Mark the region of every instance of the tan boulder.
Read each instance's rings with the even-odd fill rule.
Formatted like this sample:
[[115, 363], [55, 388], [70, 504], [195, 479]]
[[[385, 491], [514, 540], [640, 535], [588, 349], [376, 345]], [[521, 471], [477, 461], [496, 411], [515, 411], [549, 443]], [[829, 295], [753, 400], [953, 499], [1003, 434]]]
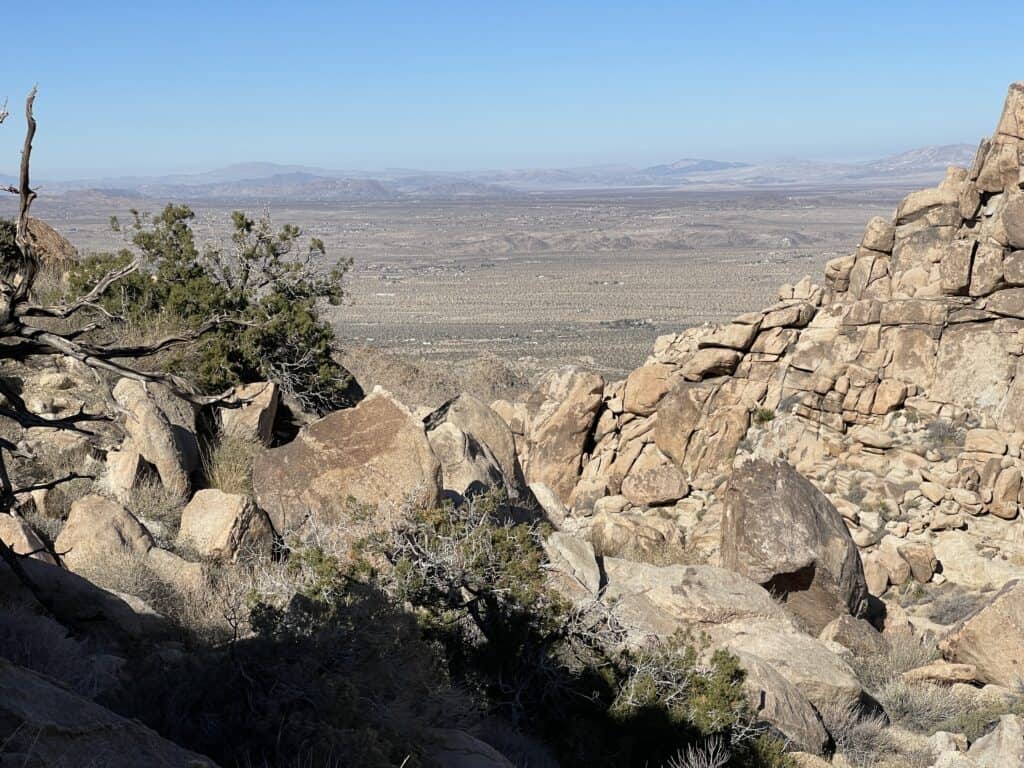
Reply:
[[109, 562], [124, 551], [138, 558], [144, 556], [154, 547], [153, 538], [141, 523], [129, 512], [115, 502], [98, 495], [89, 495], [74, 502], [67, 520], [54, 542], [54, 548], [67, 568], [75, 572]]
[[168, 418], [141, 383], [127, 379], [121, 379], [114, 388], [113, 393], [116, 401], [125, 413], [125, 428], [132, 446], [144, 459], [155, 467], [165, 488], [172, 493], [183, 496], [187, 494], [190, 483], [186, 456]]
[[879, 597], [885, 593], [888, 588], [889, 582], [889, 571], [876, 553], [872, 552], [867, 554], [863, 557], [863, 568], [865, 576], [865, 580], [869, 594]]
[[0, 514], [0, 540], [17, 555], [29, 555], [33, 558], [52, 565], [57, 565], [56, 561], [46, 548], [42, 541], [28, 523], [21, 518], [8, 514]]
[[625, 411], [647, 417], [655, 411], [659, 402], [671, 387], [670, 377], [674, 369], [670, 366], [660, 363], [651, 363], [631, 371], [626, 380], [623, 398], [623, 406]]
[[1003, 519], [1012, 520], [1017, 517], [1019, 510], [1019, 497], [1022, 485], [1022, 474], [1020, 469], [1015, 466], [1003, 468], [997, 477], [993, 487], [993, 496], [991, 504], [991, 510], [992, 514]]
[[1011, 286], [1024, 286], [1024, 250], [1016, 250], [1005, 255], [1003, 262], [1004, 281]]
[[700, 381], [707, 378], [733, 374], [743, 355], [736, 350], [724, 348], [712, 347], [698, 350], [687, 359], [681, 369], [682, 376], [688, 381]]
[[1007, 194], [1007, 200], [1001, 214], [1003, 227], [1006, 233], [1008, 244], [1012, 249], [1024, 249], [1024, 191], [1016, 190]]
[[667, 565], [682, 562], [685, 542], [683, 532], [674, 521], [657, 515], [633, 512], [615, 513], [602, 511], [595, 513], [589, 529], [589, 538], [596, 552], [605, 557], [613, 557], [658, 565]]
[[527, 422], [524, 432], [527, 444], [524, 470], [528, 483], [543, 482], [555, 492], [563, 503], [568, 502], [580, 474], [584, 450], [602, 401], [604, 382], [601, 376], [569, 367], [550, 372], [543, 377], [526, 400]]
[[891, 253], [894, 245], [895, 228], [890, 221], [882, 217], [876, 216], [869, 220], [862, 238], [861, 247], [880, 252]]
[[971, 280], [969, 292], [971, 296], [982, 296], [990, 294], [1003, 284], [1003, 248], [993, 243], [984, 242], [979, 244], [975, 251], [971, 274]]
[[796, 616], [816, 635], [836, 616], [846, 613], [859, 616], [866, 612], [868, 591], [858, 550], [840, 514], [822, 493], [786, 463], [756, 460], [744, 463], [734, 471], [725, 489], [725, 512], [721, 527], [721, 564], [725, 567], [743, 574], [779, 597]]
[[930, 581], [938, 566], [938, 561], [931, 545], [926, 542], [909, 542], [897, 546], [897, 551], [910, 567], [914, 579], [920, 583], [926, 583]]
[[262, 452], [254, 463], [253, 482], [258, 506], [266, 511], [279, 535], [301, 526], [309, 514], [334, 522], [345, 520], [352, 502], [373, 507], [383, 506], [395, 509], [407, 503], [428, 507], [439, 503], [441, 484], [441, 468], [424, 431], [423, 424], [387, 392], [376, 391], [353, 408], [334, 412], [303, 428], [292, 443]]
[[958, 663], [975, 665], [977, 672], [977, 681], [1012, 687], [1024, 680], [1024, 581], [1010, 581], [981, 609], [960, 623], [940, 644], [940, 649], [947, 660]]
[[787, 739], [791, 745], [819, 754], [823, 753], [829, 745], [830, 739], [817, 713], [805, 695], [797, 687], [761, 658], [748, 654], [739, 654], [738, 658], [745, 672], [743, 686], [748, 705], [758, 720], [773, 727]]
[[273, 529], [265, 513], [257, 508], [250, 497], [234, 494], [228, 494], [216, 489], [205, 489], [197, 492], [183, 510], [178, 538], [179, 544], [189, 547], [201, 555], [234, 559], [240, 556], [259, 555], [269, 555], [273, 546]]
[[1024, 718], [1016, 714], [1005, 714], [1000, 717], [998, 725], [991, 731], [973, 743], [967, 753], [975, 768], [1024, 768]]
[[544, 547], [552, 566], [567, 576], [575, 580], [591, 595], [598, 595], [601, 585], [600, 572], [593, 545], [589, 542], [575, 536], [560, 532], [554, 532], [544, 542]]
[[491, 489], [505, 487], [504, 477], [497, 460], [489, 448], [451, 422], [444, 422], [426, 433], [435, 455], [441, 463], [442, 487], [446, 496], [450, 496], [458, 504], [462, 499], [478, 495]]
[[225, 434], [261, 442], [264, 445], [270, 445], [273, 438], [273, 429], [280, 400], [280, 390], [275, 382], [256, 382], [235, 387], [232, 399], [237, 403], [242, 403], [236, 407], [226, 407], [220, 409], [222, 429]]
[[760, 329], [760, 317], [755, 323], [742, 323], [734, 322], [716, 328], [711, 332], [702, 337], [698, 342], [698, 348], [717, 347], [732, 349], [744, 352], [749, 350]]
[[622, 483], [621, 492], [631, 503], [637, 506], [661, 505], [673, 502], [686, 496], [690, 489], [686, 479], [673, 463], [654, 444], [647, 444], [633, 464]]
[[886, 650], [886, 641], [878, 631], [867, 621], [847, 615], [837, 617], [824, 627], [818, 637], [820, 641], [837, 643], [850, 651], [857, 657], [869, 656], [882, 653]]
[[957, 683], [972, 683], [976, 679], [977, 671], [976, 666], [969, 664], [957, 664], [939, 660], [904, 672], [901, 677], [907, 682], [926, 682], [949, 685]]
[[525, 484], [516, 449], [514, 434], [504, 418], [480, 399], [468, 393], [464, 393], [442, 405], [424, 420], [428, 432], [440, 423], [451, 423], [472, 437], [491, 452], [498, 463], [511, 496], [518, 496]]

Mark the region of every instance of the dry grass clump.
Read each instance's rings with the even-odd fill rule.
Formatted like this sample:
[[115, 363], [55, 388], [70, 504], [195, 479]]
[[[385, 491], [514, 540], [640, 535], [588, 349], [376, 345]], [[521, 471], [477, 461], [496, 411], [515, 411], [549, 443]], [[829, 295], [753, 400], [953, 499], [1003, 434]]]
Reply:
[[898, 632], [886, 638], [885, 650], [879, 653], [856, 657], [852, 663], [859, 680], [869, 692], [876, 693], [895, 678], [899, 678], [903, 673], [930, 663], [939, 658], [939, 653], [934, 643], [914, 635], [910, 632]]
[[872, 768], [882, 760], [895, 754], [896, 747], [888, 732], [889, 724], [882, 715], [867, 713], [852, 704], [831, 703], [819, 708], [819, 713], [827, 730], [835, 742], [837, 751], [842, 753], [855, 768]]
[[252, 473], [254, 460], [262, 448], [258, 442], [241, 436], [229, 434], [221, 434], [216, 442], [209, 444], [203, 454], [203, 462], [204, 472], [209, 486], [230, 494], [253, 495]]
[[228, 565], [218, 569], [207, 567], [201, 580], [182, 578], [172, 582], [162, 577], [152, 566], [147, 556], [135, 553], [125, 548], [99, 563], [94, 563], [80, 570], [79, 574], [101, 587], [110, 591], [136, 597], [169, 622], [171, 628], [181, 635], [182, 639], [193, 643], [214, 644], [236, 637], [241, 627], [240, 616], [246, 612], [243, 590], [248, 588], [244, 581], [236, 583]]
[[183, 495], [166, 488], [157, 476], [146, 475], [132, 490], [125, 502], [125, 506], [133, 515], [144, 523], [161, 547], [169, 547], [177, 535], [180, 526], [182, 512], [187, 500]]
[[892, 721], [920, 733], [932, 733], [942, 725], [956, 718], [965, 707], [970, 708], [975, 704], [952, 687], [923, 681], [909, 682], [895, 676], [891, 681], [886, 682], [878, 693], [878, 698]]

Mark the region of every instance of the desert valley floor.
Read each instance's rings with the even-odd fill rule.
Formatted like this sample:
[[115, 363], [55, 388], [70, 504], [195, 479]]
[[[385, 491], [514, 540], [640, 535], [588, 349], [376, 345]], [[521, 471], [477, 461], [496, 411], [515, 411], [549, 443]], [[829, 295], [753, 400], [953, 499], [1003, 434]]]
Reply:
[[[336, 328], [345, 345], [420, 360], [459, 361], [485, 353], [498, 356], [531, 373], [558, 364], [579, 363], [613, 376], [623, 375], [643, 361], [655, 336], [705, 322], [718, 322], [769, 302], [780, 284], [820, 273], [826, 260], [853, 250], [868, 217], [889, 214], [906, 189], [814, 189], [774, 191], [609, 191], [524, 194], [506, 199], [386, 203], [272, 204], [268, 209], [276, 223], [293, 222], [325, 241], [330, 260], [353, 258], [348, 302], [335, 311]], [[126, 220], [130, 208], [156, 212], [164, 202], [90, 192], [40, 199], [36, 211], [85, 251], [111, 249], [124, 244], [107, 223], [112, 214]], [[214, 240], [228, 231], [230, 210], [261, 208], [248, 201], [197, 205], [198, 231]]]

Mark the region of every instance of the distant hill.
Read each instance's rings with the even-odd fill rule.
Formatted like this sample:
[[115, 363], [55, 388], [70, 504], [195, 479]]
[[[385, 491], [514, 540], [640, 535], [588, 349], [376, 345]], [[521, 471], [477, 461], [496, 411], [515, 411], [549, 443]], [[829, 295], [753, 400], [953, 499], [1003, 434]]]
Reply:
[[[949, 165], [970, 166], [976, 150], [972, 145], [954, 144], [918, 148], [869, 162], [843, 163], [798, 160], [757, 163], [689, 157], [640, 169], [619, 163], [578, 167], [452, 172], [435, 172], [412, 169], [383, 169], [379, 171], [336, 170], [309, 166], [257, 162], [234, 164], [205, 172], [154, 177], [118, 177], [40, 184], [45, 195], [92, 189], [104, 194], [192, 200], [243, 200], [317, 202], [338, 202], [420, 200], [445, 200], [463, 198], [502, 198], [527, 192], [638, 188], [735, 189], [803, 188], [876, 185], [914, 187], [938, 183]], [[0, 174], [0, 184], [15, 184], [15, 178]]]
[[950, 166], [970, 166], [973, 162], [978, 146], [966, 144], [952, 144], [954, 145], [932, 146], [915, 149], [861, 165], [865, 173], [884, 175], [901, 175], [934, 171], [943, 172]]
[[653, 166], [645, 169], [643, 173], [655, 176], [666, 176], [670, 177], [690, 175], [696, 173], [705, 173], [740, 168], [750, 167], [750, 163], [734, 162], [700, 159], [682, 159], [670, 164]]

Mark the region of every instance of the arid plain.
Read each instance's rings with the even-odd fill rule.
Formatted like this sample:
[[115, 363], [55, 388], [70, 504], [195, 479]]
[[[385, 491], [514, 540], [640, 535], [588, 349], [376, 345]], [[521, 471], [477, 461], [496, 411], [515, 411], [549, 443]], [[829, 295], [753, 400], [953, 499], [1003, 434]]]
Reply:
[[[612, 376], [623, 375], [643, 361], [656, 335], [707, 322], [718, 322], [769, 302], [780, 284], [821, 273], [825, 261], [854, 249], [866, 218], [890, 214], [904, 190], [899, 187], [775, 190], [771, 191], [679, 191], [625, 190], [525, 193], [505, 198], [351, 203], [275, 203], [267, 208], [276, 223], [293, 222], [325, 241], [329, 260], [352, 258], [348, 301], [333, 312], [337, 331], [347, 350], [347, 363], [371, 385], [384, 365], [393, 380], [396, 369], [413, 366], [398, 378], [421, 379], [418, 399], [431, 400], [455, 386], [452, 372], [461, 369], [472, 389], [488, 389], [486, 380], [494, 378], [494, 394], [555, 364], [578, 363]], [[157, 211], [164, 201], [89, 193], [40, 198], [37, 211], [86, 251], [123, 246], [122, 237], [110, 230], [109, 216], [126, 217], [130, 208]], [[199, 232], [213, 243], [228, 230], [230, 210], [253, 207], [252, 200], [195, 203]]]

